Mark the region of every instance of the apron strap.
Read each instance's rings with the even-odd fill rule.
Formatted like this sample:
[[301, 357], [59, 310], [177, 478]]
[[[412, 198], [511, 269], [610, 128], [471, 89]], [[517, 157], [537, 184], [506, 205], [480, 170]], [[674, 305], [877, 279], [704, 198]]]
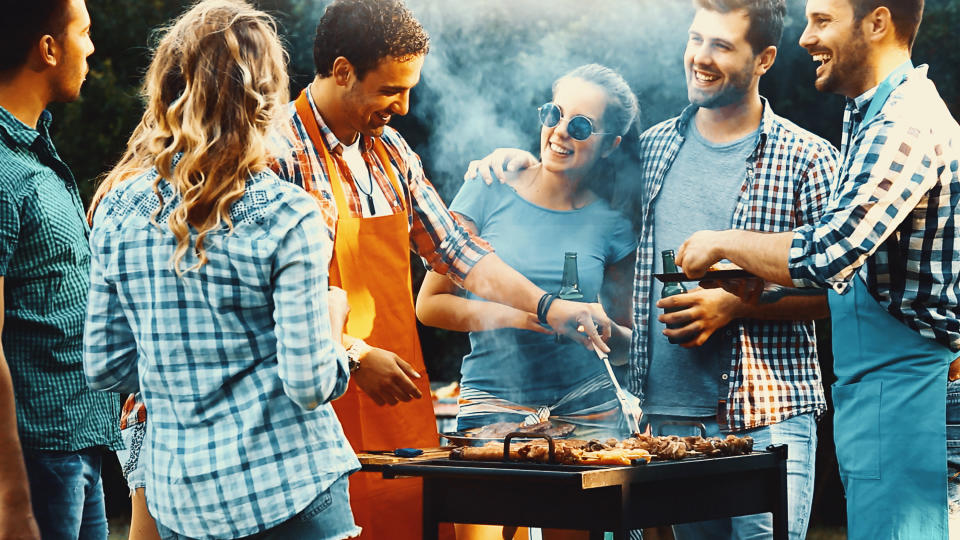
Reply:
[[[309, 89], [304, 89], [295, 101], [296, 110], [301, 119], [314, 146], [325, 162], [326, 170], [331, 185], [331, 189], [339, 212], [349, 212], [339, 170], [336, 163], [323, 138], [307, 93]], [[405, 205], [396, 170], [392, 165], [385, 145], [379, 137], [374, 137], [373, 149], [378, 156], [400, 202], [402, 209]]]

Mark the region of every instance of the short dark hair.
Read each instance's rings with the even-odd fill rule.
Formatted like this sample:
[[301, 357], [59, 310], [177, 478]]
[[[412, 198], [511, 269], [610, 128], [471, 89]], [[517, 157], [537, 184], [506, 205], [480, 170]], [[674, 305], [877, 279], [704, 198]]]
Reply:
[[362, 79], [368, 71], [375, 68], [384, 57], [391, 56], [401, 60], [425, 54], [429, 51], [429, 36], [401, 0], [335, 0], [326, 9], [317, 27], [314, 45], [314, 61], [317, 74], [322, 77], [331, 76], [334, 59], [343, 55], [354, 66], [358, 78]]
[[887, 7], [890, 12], [896, 34], [902, 43], [911, 50], [921, 22], [924, 6], [924, 0], [849, 0], [853, 8], [855, 20], [860, 21], [879, 7]]
[[722, 13], [729, 13], [735, 11], [746, 10], [749, 23], [746, 39], [756, 55], [768, 47], [778, 45], [782, 36], [786, 5], [785, 0], [692, 0], [696, 8]]
[[60, 36], [65, 29], [69, 16], [69, 0], [0, 0], [0, 13], [4, 13], [0, 20], [0, 33], [3, 37], [3, 45], [0, 49], [0, 72], [5, 72], [22, 66], [25, 61], [32, 46], [44, 35]]

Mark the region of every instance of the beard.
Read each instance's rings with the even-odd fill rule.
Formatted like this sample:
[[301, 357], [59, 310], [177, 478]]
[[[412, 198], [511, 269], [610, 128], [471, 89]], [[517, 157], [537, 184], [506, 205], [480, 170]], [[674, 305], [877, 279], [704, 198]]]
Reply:
[[[753, 63], [749, 61], [741, 71], [726, 76], [727, 84], [713, 93], [704, 92], [694, 88], [688, 79], [688, 101], [693, 105], [703, 108], [710, 109], [721, 108], [741, 101], [748, 92], [752, 81], [754, 68]], [[688, 78], [695, 77], [691, 68]]]
[[858, 95], [870, 87], [864, 87], [866, 81], [870, 78], [871, 70], [867, 61], [868, 46], [862, 35], [855, 35], [851, 41], [838, 49], [845, 51], [842, 57], [831, 60], [833, 64], [825, 78], [815, 80], [815, 85], [818, 91], [842, 94], [846, 95], [850, 90], [844, 89], [862, 89], [862, 91], [852, 90]]

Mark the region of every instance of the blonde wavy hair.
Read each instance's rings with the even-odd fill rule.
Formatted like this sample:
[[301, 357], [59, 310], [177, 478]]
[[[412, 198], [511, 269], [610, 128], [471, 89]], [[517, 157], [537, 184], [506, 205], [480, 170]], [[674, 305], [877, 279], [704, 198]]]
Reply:
[[88, 214], [91, 220], [97, 205], [108, 192], [122, 182], [155, 167], [159, 174], [152, 188], [160, 201], [160, 207], [152, 216], [154, 221], [165, 205], [157, 185], [164, 179], [172, 185], [181, 200], [169, 217], [169, 226], [178, 242], [171, 262], [178, 275], [182, 275], [180, 264], [191, 242], [190, 225], [197, 231], [193, 246], [199, 260], [186, 271], [198, 268], [207, 262], [204, 240], [208, 233], [226, 225], [232, 230], [233, 226], [229, 213], [232, 204], [243, 196], [247, 178], [266, 168], [269, 159], [268, 134], [274, 124], [281, 121], [288, 97], [287, 58], [277, 34], [275, 21], [268, 15], [239, 0], [204, 0], [196, 4], [162, 31], [142, 87], [146, 107], [142, 118], [129, 139], [125, 153], [99, 186]]

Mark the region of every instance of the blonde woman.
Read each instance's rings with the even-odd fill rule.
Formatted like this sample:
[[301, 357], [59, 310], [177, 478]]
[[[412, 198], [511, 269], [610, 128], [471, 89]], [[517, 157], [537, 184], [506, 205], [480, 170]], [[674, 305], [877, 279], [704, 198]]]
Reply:
[[269, 172], [267, 134], [285, 109], [288, 85], [284, 54], [271, 17], [239, 1], [209, 0], [196, 4], [164, 31], [145, 79], [146, 110], [122, 157], [99, 190], [91, 235], [91, 290], [85, 334], [85, 372], [90, 386], [103, 391], [140, 392], [150, 416], [141, 445], [140, 466], [145, 478], [147, 504], [161, 538], [281, 538], [342, 539], [360, 534], [348, 505], [347, 478], [359, 465], [328, 402], [344, 392], [348, 379], [347, 355], [338, 341], [348, 307], [340, 294], [328, 304], [327, 270], [331, 250], [316, 203], [305, 193]]

